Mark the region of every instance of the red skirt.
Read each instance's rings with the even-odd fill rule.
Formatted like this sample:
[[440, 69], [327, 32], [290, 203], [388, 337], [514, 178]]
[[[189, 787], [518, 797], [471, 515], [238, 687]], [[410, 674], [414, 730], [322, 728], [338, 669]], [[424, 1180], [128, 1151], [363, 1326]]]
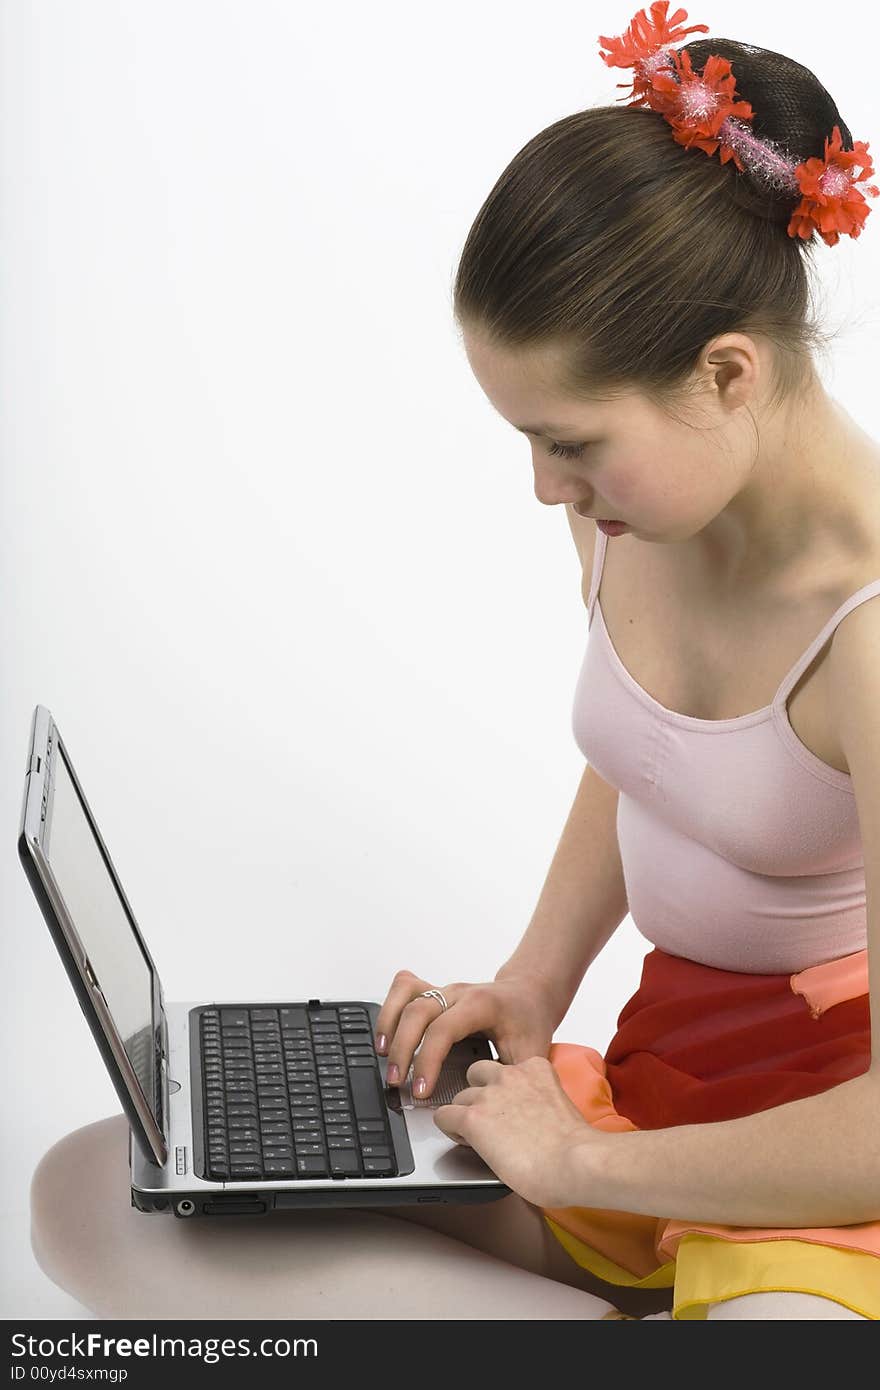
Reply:
[[[866, 950], [795, 974], [758, 975], [720, 970], [653, 948], [644, 959], [640, 986], [619, 1015], [618, 1028], [605, 1054], [580, 1044], [554, 1043], [548, 1055], [568, 1096], [590, 1123], [603, 1130], [653, 1129], [734, 1119], [821, 1092], [867, 1071], [872, 1056]], [[571, 1207], [542, 1209], [549, 1226], [575, 1261], [609, 1283], [644, 1289], [673, 1288], [673, 1318], [705, 1318], [709, 1304], [742, 1294], [777, 1289], [798, 1290], [832, 1298], [870, 1319], [880, 1318], [880, 1221], [830, 1228], [749, 1228], [679, 1220], [601, 1209]]]

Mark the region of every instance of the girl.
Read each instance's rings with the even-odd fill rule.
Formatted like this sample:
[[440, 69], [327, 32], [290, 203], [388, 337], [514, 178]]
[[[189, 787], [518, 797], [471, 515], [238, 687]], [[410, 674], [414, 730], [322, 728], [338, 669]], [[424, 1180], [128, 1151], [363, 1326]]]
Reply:
[[[493, 1038], [500, 1060], [474, 1063], [465, 1089], [434, 1115], [443, 1132], [478, 1151], [512, 1193], [488, 1205], [321, 1212], [217, 1224], [151, 1222], [128, 1209], [125, 1117], [90, 1125], [58, 1143], [40, 1163], [32, 1183], [33, 1245], [45, 1271], [100, 1315], [125, 1316], [136, 1269], [139, 1315], [407, 1318], [880, 1318], [880, 604], [880, 449], [823, 390], [811, 355], [825, 337], [808, 318], [808, 264], [819, 236], [830, 246], [863, 228], [871, 164], [815, 75], [787, 57], [728, 40], [676, 43], [690, 33], [664, 1], [638, 13], [623, 37], [601, 40], [605, 62], [635, 70], [630, 104], [589, 109], [555, 123], [524, 146], [493, 187], [468, 236], [455, 282], [455, 313], [470, 366], [492, 406], [530, 441], [537, 499], [565, 507], [581, 563], [591, 637], [577, 686], [572, 727], [588, 764], [529, 929], [493, 982], [442, 985], [399, 970], [380, 1011], [377, 1042], [393, 1085], [415, 1068], [429, 1097], [452, 1042], [477, 1032]], [[604, 1057], [587, 1045], [551, 1042], [586, 971], [628, 911], [653, 947]], [[166, 1277], [178, 1243], [186, 1278]]]

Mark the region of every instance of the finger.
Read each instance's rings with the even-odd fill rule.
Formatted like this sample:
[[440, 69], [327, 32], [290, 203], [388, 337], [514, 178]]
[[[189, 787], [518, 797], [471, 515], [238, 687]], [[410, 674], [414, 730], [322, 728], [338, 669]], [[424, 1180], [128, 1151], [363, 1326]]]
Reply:
[[[422, 1077], [425, 1082], [424, 1089], [416, 1092], [418, 1099], [425, 1099], [431, 1096], [446, 1058], [455, 1043], [476, 1033], [491, 1030], [494, 1009], [490, 998], [477, 986], [471, 985], [458, 1001], [451, 1003], [449, 1009], [438, 1016], [427, 1026], [414, 1068], [414, 1084]], [[403, 1079], [406, 1074], [401, 1067], [400, 1075]], [[502, 1065], [490, 1061], [489, 1065]]]
[[402, 1011], [409, 1002], [424, 989], [430, 987], [427, 982], [422, 980], [412, 972], [402, 968], [394, 976], [391, 987], [380, 1009], [375, 1026], [376, 1037], [385, 1035], [386, 1041], [385, 1046], [376, 1050], [385, 1055], [389, 1051], [397, 1029]]
[[443, 1133], [456, 1142], [467, 1147], [472, 1147], [462, 1131], [467, 1119], [465, 1108], [461, 1104], [452, 1103], [437, 1107], [433, 1114], [433, 1122]]
[[482, 1087], [468, 1087], [457, 1092], [452, 1098], [450, 1103], [455, 1105], [468, 1106], [476, 1103], [482, 1099]]
[[503, 1070], [504, 1064], [493, 1059], [482, 1059], [470, 1064], [466, 1072], [466, 1079], [470, 1087], [480, 1087], [498, 1079], [498, 1073]]
[[[406, 1080], [415, 1052], [427, 1037], [436, 1020], [448, 1015], [454, 1006], [450, 1002], [447, 1011], [440, 1012], [441, 1006], [435, 998], [426, 998], [417, 996], [406, 1003], [401, 1012], [395, 1035], [389, 1044], [388, 1055], [387, 1079], [389, 1085], [400, 1085]], [[444, 997], [449, 1001], [449, 987], [443, 990]], [[396, 1075], [392, 1070], [393, 1066], [397, 1068]], [[423, 1072], [419, 1065], [419, 1076]]]

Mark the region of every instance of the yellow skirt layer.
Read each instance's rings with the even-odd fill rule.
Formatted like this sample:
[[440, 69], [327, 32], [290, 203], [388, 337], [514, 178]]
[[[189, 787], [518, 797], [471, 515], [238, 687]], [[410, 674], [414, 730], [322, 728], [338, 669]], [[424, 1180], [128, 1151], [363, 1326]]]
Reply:
[[873, 1254], [792, 1240], [777, 1240], [742, 1243], [700, 1234], [683, 1235], [677, 1255], [672, 1318], [680, 1320], [705, 1319], [709, 1305], [750, 1293], [772, 1291], [794, 1291], [818, 1295], [837, 1302], [868, 1319], [880, 1321], [880, 1263]]
[[641, 1279], [571, 1234], [545, 1215], [548, 1225], [575, 1262], [607, 1282], [631, 1289], [673, 1288], [673, 1320], [705, 1320], [709, 1305], [750, 1293], [778, 1291], [797, 1291], [829, 1298], [870, 1320], [880, 1320], [880, 1263], [873, 1254], [790, 1239], [743, 1242], [705, 1234], [683, 1234], [678, 1244], [677, 1257]]

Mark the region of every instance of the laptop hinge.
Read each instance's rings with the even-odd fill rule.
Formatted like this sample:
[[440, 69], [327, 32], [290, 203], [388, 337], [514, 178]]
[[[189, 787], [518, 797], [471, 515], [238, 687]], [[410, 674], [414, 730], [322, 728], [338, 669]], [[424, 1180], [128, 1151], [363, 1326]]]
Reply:
[[164, 1004], [160, 995], [160, 1020], [156, 1032], [156, 1051], [157, 1055], [156, 1078], [157, 1092], [156, 1099], [158, 1124], [167, 1145], [170, 1139], [168, 1072], [168, 1032]]

